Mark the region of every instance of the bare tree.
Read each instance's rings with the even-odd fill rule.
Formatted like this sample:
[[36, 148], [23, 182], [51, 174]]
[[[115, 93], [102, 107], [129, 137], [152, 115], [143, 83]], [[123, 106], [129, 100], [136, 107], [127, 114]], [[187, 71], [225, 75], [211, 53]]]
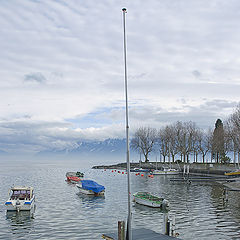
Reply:
[[177, 139], [178, 148], [181, 155], [182, 157], [183, 155], [183, 161], [186, 162], [186, 161], [189, 162], [189, 155], [193, 150], [193, 144], [195, 137], [196, 127], [195, 123], [191, 122], [187, 122], [181, 123], [183, 122], [178, 122], [176, 123]]
[[134, 135], [134, 136], [131, 141], [130, 145], [132, 149], [139, 151], [143, 154], [145, 158], [145, 162], [149, 162], [148, 157], [151, 151], [152, 153], [153, 149], [153, 146], [156, 141], [157, 132], [155, 128], [146, 127], [142, 127], [138, 129], [137, 130]]
[[163, 128], [158, 131], [157, 136], [156, 147], [159, 151], [160, 153], [163, 157], [163, 162], [166, 162], [166, 156], [167, 156], [169, 152], [168, 153], [169, 147], [169, 139], [167, 131], [167, 127], [165, 128]]
[[210, 151], [212, 143], [213, 133], [209, 128], [208, 132], [200, 131], [198, 137], [198, 146], [199, 150], [202, 155], [202, 162], [205, 163], [205, 158], [208, 152]]
[[239, 164], [240, 156], [240, 105], [238, 105], [235, 111], [229, 118], [227, 122], [227, 128], [226, 126], [229, 138], [230, 137], [232, 145], [230, 146], [232, 147], [231, 149], [234, 153], [234, 164], [236, 161], [236, 152], [238, 157], [238, 162]]
[[167, 133], [168, 131], [169, 145], [169, 154], [170, 154], [172, 158], [172, 162], [176, 161], [175, 160], [175, 156], [179, 153], [177, 142], [177, 132], [176, 123], [171, 125], [168, 128]]

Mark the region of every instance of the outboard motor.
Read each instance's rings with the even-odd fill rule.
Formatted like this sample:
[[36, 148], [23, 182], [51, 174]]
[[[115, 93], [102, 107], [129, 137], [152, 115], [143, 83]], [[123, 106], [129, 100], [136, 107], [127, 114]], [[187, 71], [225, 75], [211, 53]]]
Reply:
[[20, 206], [21, 204], [19, 200], [17, 200], [16, 203], [16, 209], [18, 213], [20, 210]]

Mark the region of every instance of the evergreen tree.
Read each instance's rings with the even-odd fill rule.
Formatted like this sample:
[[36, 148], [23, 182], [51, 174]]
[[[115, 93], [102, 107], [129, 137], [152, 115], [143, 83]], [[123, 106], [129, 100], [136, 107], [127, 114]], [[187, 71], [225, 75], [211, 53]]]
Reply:
[[219, 163], [221, 159], [225, 157], [224, 142], [224, 133], [223, 124], [221, 120], [219, 119], [218, 118], [215, 124], [215, 128], [213, 134], [213, 144], [212, 148], [213, 152], [213, 157], [214, 157], [216, 162]]

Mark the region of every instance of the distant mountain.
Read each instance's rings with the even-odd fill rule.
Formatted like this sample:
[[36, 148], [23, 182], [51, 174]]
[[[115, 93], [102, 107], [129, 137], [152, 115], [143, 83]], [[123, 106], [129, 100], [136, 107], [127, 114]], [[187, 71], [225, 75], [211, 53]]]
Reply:
[[126, 155], [126, 140], [124, 139], [106, 139], [108, 140], [100, 141], [86, 141], [78, 142], [76, 148], [72, 149], [67, 148], [59, 150], [57, 149], [53, 149], [46, 151], [39, 152], [38, 155], [68, 155], [75, 156], [79, 155], [84, 156], [98, 157], [100, 156], [105, 157], [103, 156], [114, 157], [122, 157], [124, 159]]

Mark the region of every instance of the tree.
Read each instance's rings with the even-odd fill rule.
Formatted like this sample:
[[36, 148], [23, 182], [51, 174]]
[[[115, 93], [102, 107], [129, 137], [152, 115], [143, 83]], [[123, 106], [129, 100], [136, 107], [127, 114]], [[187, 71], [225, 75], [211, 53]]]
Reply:
[[200, 131], [198, 137], [198, 146], [199, 150], [202, 155], [202, 162], [205, 163], [205, 158], [206, 154], [210, 151], [212, 143], [212, 139], [213, 133], [209, 128], [208, 132]]
[[172, 162], [175, 162], [175, 157], [179, 152], [178, 148], [177, 147], [177, 131], [176, 124], [177, 123], [173, 124], [167, 127], [167, 131], [166, 129], [168, 136], [169, 146], [168, 150], [170, 155], [171, 155], [172, 159]]
[[149, 162], [148, 157], [151, 151], [152, 153], [154, 144], [156, 141], [157, 132], [155, 128], [145, 127], [140, 127], [142, 128], [137, 129], [132, 139], [130, 144], [131, 148], [138, 151], [143, 154], [145, 158], [145, 162]]
[[239, 164], [240, 152], [240, 105], [238, 105], [235, 111], [229, 118], [227, 122], [227, 129], [228, 135], [232, 144], [231, 147], [231, 149], [234, 153], [234, 163], [236, 163], [236, 152], [238, 156], [238, 162]]
[[177, 122], [176, 124], [177, 142], [179, 151], [181, 154], [181, 158], [183, 155], [184, 161], [185, 162], [189, 162], [189, 155], [193, 150], [193, 146], [195, 143], [195, 138], [197, 129], [195, 123], [191, 122], [187, 122], [181, 123], [183, 122]]
[[216, 162], [219, 163], [221, 158], [225, 156], [224, 141], [224, 133], [223, 124], [221, 120], [219, 119], [218, 118], [215, 124], [215, 128], [213, 134], [213, 147], [212, 145], [213, 155], [214, 157]]
[[163, 162], [166, 162], [166, 156], [168, 155], [169, 151], [169, 139], [167, 131], [167, 127], [165, 128], [163, 128], [159, 130], [157, 134], [156, 147], [159, 151], [160, 153], [163, 157]]

